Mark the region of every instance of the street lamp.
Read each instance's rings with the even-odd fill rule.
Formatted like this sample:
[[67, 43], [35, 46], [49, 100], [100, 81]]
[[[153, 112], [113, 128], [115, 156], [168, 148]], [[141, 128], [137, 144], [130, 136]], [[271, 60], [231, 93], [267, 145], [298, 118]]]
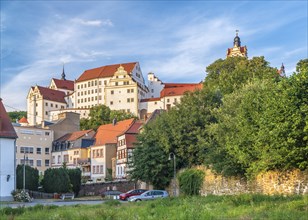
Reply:
[[174, 165], [174, 175], [173, 190], [173, 195], [176, 196], [176, 156], [172, 151], [170, 154], [169, 152], [169, 156], [168, 160], [171, 160], [173, 157]]
[[28, 155], [26, 158], [26, 152], [24, 152], [24, 157], [23, 172], [23, 189], [25, 192], [25, 168], [26, 162], [28, 159]]

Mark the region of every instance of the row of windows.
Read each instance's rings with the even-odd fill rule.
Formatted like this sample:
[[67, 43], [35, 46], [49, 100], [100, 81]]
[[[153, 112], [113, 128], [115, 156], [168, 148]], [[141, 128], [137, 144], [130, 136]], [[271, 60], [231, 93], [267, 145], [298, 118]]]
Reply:
[[[43, 131], [37, 131], [24, 129], [20, 129], [20, 133], [23, 134], [35, 135], [33, 134], [37, 135], [43, 135]], [[50, 134], [50, 132], [46, 131], [44, 132], [45, 136], [49, 136]]]
[[[52, 103], [45, 102], [45, 106], [51, 105], [50, 106], [50, 107], [54, 107], [54, 104]], [[66, 107], [62, 105], [61, 104], [60, 108], [63, 109]], [[55, 108], [58, 108], [58, 104], [55, 104]], [[37, 102], [36, 105], [37, 107]]]
[[[127, 89], [127, 93], [134, 93], [134, 89]], [[110, 93], [111, 95], [115, 94], [114, 90], [111, 90]], [[118, 92], [121, 93], [121, 91]]]
[[[25, 154], [23, 153], [32, 154], [34, 153], [34, 147], [20, 147], [20, 153]], [[36, 149], [36, 154], [42, 154], [42, 148], [38, 147]], [[45, 148], [45, 153], [47, 156], [50, 152], [49, 153], [49, 148]]]
[[[134, 102], [134, 98], [127, 98], [127, 103], [130, 103]], [[112, 101], [110, 101], [110, 105], [113, 105], [115, 103]], [[121, 100], [119, 100], [119, 103], [121, 103]], [[125, 110], [124, 109], [124, 111], [125, 111]], [[129, 111], [130, 113], [130, 110]]]
[[[89, 81], [86, 83], [80, 84], [76, 87], [79, 89], [87, 88], [88, 87], [97, 86], [97, 80], [93, 81]], [[104, 85], [107, 85], [107, 80], [104, 80]], [[99, 81], [99, 85], [102, 85], [102, 81]]]
[[94, 89], [86, 91], [82, 91], [77, 93], [77, 96], [81, 96], [85, 95], [89, 94], [88, 95], [92, 94], [97, 93], [98, 90], [100, 94], [102, 91], [102, 89], [100, 88], [98, 89]]
[[117, 152], [117, 158], [120, 159], [126, 158], [126, 149], [122, 150], [121, 150]]
[[[34, 161], [33, 159], [29, 159], [23, 160], [25, 159], [20, 159], [20, 164], [25, 164], [30, 166], [34, 166]], [[36, 165], [37, 167], [41, 167], [42, 165], [42, 160], [36, 160]], [[45, 162], [45, 166], [50, 166], [50, 162], [47, 158], [44, 162]]]
[[124, 167], [119, 166], [118, 168], [117, 166], [117, 175], [125, 175], [126, 171], [126, 168]]
[[[69, 155], [64, 155], [63, 158], [63, 162], [68, 163], [70, 162], [68, 161], [73, 161], [73, 164], [77, 165], [77, 158], [72, 158], [72, 157], [71, 155], [69, 160]], [[56, 159], [54, 155], [52, 158], [52, 163], [55, 164], [61, 164], [62, 162], [61, 157], [62, 156], [58, 155], [57, 159], [57, 163], [56, 160], [54, 159]]]
[[118, 141], [118, 145], [119, 147], [125, 145], [126, 144], [126, 140], [125, 139], [121, 139], [123, 140]]
[[92, 152], [92, 156], [93, 158], [104, 157], [103, 149], [96, 149], [95, 151], [95, 148]]
[[82, 98], [77, 100], [78, 103], [88, 102], [87, 101], [89, 102], [92, 101], [97, 101], [97, 99], [102, 100], [102, 96], [97, 96], [99, 97], [96, 96], [94, 97], [90, 97], [82, 99]]
[[97, 166], [92, 166], [92, 173], [95, 174], [103, 174], [104, 173], [104, 169], [103, 165], [95, 165]]

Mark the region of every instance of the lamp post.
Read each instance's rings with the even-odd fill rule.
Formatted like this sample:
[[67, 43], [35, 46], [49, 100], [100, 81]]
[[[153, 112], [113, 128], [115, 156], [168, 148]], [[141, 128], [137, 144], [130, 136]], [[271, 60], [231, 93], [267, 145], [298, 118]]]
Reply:
[[24, 157], [23, 172], [23, 189], [25, 192], [25, 170], [26, 160], [28, 160], [28, 155], [26, 158], [26, 152], [24, 152]]
[[169, 152], [169, 156], [168, 160], [171, 160], [173, 157], [174, 165], [174, 171], [173, 169], [174, 173], [174, 177], [173, 188], [173, 196], [176, 196], [176, 156], [172, 151], [170, 154]]

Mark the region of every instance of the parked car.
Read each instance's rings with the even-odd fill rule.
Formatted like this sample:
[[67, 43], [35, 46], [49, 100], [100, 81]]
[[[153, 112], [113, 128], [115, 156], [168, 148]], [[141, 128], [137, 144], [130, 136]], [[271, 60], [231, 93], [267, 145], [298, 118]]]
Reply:
[[104, 198], [114, 199], [118, 199], [120, 194], [122, 194], [122, 192], [115, 190], [108, 190], [104, 192], [100, 195]]
[[128, 199], [129, 197], [139, 195], [147, 191], [148, 190], [142, 189], [133, 189], [135, 190], [131, 190], [125, 193], [120, 194], [119, 196], [120, 200], [124, 200], [124, 201]]
[[147, 191], [141, 194], [136, 196], [130, 196], [132, 197], [128, 198], [128, 201], [134, 201], [138, 202], [136, 201], [151, 200], [161, 198], [165, 198], [169, 196], [167, 191], [161, 190], [150, 190], [148, 191]]

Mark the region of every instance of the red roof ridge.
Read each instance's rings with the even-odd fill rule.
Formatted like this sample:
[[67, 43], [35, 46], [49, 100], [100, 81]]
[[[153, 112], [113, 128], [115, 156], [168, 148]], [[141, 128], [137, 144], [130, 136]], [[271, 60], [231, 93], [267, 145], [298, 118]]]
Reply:
[[37, 87], [39, 90], [44, 99], [59, 102], [66, 103], [65, 99], [64, 98], [66, 94], [62, 91], [51, 89], [47, 87], [37, 86]]
[[14, 128], [6, 111], [4, 106], [2, 102], [2, 100], [0, 97], [0, 138], [10, 138], [15, 139], [18, 137]]
[[121, 66], [129, 73], [130, 73], [138, 62], [132, 62], [128, 63], [123, 63], [107, 65], [95, 68], [89, 69], [84, 71], [81, 75], [76, 81], [77, 82], [87, 81], [88, 80], [100, 78], [112, 77], [119, 67]]
[[18, 122], [19, 123], [27, 123], [28, 125], [28, 121], [27, 118], [23, 116]]

